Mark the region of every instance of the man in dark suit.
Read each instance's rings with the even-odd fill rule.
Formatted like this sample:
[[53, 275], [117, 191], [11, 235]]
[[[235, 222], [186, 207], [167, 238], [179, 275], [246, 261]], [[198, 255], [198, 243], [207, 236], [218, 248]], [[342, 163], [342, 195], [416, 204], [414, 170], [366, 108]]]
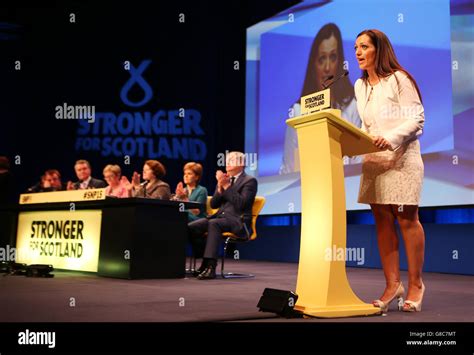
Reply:
[[97, 188], [104, 188], [108, 185], [102, 180], [93, 178], [91, 175], [91, 170], [90, 163], [86, 160], [78, 160], [74, 166], [77, 177], [79, 181], [73, 183], [69, 181], [67, 185], [68, 190], [90, 189]]
[[66, 187], [61, 181], [61, 175], [59, 171], [55, 169], [50, 169], [45, 171], [41, 178], [40, 182], [27, 189], [27, 193], [46, 192], [61, 191], [66, 189]]
[[212, 209], [218, 209], [217, 213], [206, 218], [199, 219], [188, 224], [191, 241], [195, 246], [196, 239], [203, 238], [205, 233], [208, 232], [204, 253], [203, 264], [199, 267], [197, 278], [201, 280], [212, 279], [216, 277], [216, 270], [218, 250], [222, 237], [222, 232], [231, 232], [240, 238], [247, 239], [251, 234], [252, 208], [257, 191], [258, 186], [257, 179], [244, 173], [245, 161], [245, 157], [243, 153], [237, 152], [229, 152], [226, 158], [226, 174], [219, 170], [216, 173], [217, 186], [210, 203]]

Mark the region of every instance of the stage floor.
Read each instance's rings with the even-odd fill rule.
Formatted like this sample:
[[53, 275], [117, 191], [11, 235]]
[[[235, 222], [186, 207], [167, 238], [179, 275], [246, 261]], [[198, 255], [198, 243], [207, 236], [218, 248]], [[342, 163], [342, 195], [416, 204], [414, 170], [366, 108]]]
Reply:
[[[472, 322], [474, 318], [474, 308], [470, 306], [474, 293], [474, 278], [470, 276], [430, 273], [423, 274], [426, 289], [423, 311], [419, 313], [398, 312], [394, 301], [387, 316], [379, 316], [333, 319], [285, 319], [270, 313], [259, 312], [256, 306], [265, 287], [294, 291], [296, 286], [297, 264], [287, 263], [244, 261], [227, 261], [226, 271], [255, 273], [256, 277], [251, 279], [221, 279], [202, 281], [192, 278], [169, 280], [123, 280], [99, 277], [93, 274], [54, 271], [55, 278], [28, 278], [24, 276], [0, 276], [0, 322], [184, 322], [233, 321], [282, 322]], [[381, 295], [384, 285], [383, 271], [377, 269], [348, 268], [348, 277], [354, 291], [364, 301], [369, 302]], [[402, 271], [402, 280], [407, 284], [407, 273]]]

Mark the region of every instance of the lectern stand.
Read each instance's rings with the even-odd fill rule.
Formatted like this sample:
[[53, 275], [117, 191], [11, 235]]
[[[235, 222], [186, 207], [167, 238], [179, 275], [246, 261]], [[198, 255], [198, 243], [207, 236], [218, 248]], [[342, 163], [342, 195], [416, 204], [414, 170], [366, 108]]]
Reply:
[[297, 130], [301, 173], [302, 217], [300, 254], [296, 292], [299, 296], [295, 309], [307, 315], [326, 318], [379, 314], [381, 309], [361, 301], [352, 290], [346, 276], [345, 260], [338, 260], [337, 256], [331, 254], [334, 249], [346, 251], [346, 215], [343, 161], [343, 155], [352, 156], [378, 151], [372, 142], [371, 137], [343, 119], [339, 110], [329, 109], [317, 113], [288, 119], [285, 123]]

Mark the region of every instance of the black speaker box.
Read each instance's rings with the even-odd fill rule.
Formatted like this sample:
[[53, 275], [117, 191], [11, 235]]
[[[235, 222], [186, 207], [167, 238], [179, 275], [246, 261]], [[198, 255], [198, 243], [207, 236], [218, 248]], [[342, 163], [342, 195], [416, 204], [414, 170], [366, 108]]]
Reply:
[[22, 263], [10, 262], [9, 267], [9, 271], [10, 275], [19, 275], [23, 276], [27, 274], [26, 273], [27, 265]]
[[54, 270], [52, 265], [40, 264], [32, 264], [34, 265], [29, 265], [26, 270], [26, 276], [29, 277], [45, 277], [49, 278], [54, 277], [54, 275], [49, 273]]
[[269, 288], [265, 288], [264, 292], [259, 301], [257, 306], [260, 311], [267, 312], [272, 312], [284, 317], [295, 317], [302, 316], [301, 314], [293, 309], [298, 297], [295, 293], [285, 290], [281, 290]]

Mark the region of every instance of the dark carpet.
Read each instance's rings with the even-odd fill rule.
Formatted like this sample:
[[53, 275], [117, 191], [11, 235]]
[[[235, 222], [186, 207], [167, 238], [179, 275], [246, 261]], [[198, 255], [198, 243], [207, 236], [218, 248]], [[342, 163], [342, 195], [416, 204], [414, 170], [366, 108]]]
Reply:
[[[201, 322], [216, 321], [303, 322], [472, 322], [474, 318], [474, 309], [471, 305], [474, 295], [473, 276], [430, 273], [423, 274], [426, 289], [422, 313], [406, 313], [397, 311], [394, 301], [387, 316], [379, 316], [333, 319], [285, 319], [271, 313], [259, 312], [257, 304], [265, 287], [294, 291], [296, 286], [297, 264], [287, 263], [243, 261], [228, 261], [226, 271], [255, 273], [256, 277], [251, 279], [221, 279], [202, 281], [192, 278], [168, 280], [126, 280], [106, 278], [86, 273], [55, 271], [55, 278], [28, 278], [24, 276], [0, 276], [0, 322]], [[385, 284], [382, 271], [377, 269], [348, 268], [347, 272], [352, 288], [363, 301], [370, 302], [381, 295]], [[402, 271], [402, 280], [407, 284], [407, 273]]]

